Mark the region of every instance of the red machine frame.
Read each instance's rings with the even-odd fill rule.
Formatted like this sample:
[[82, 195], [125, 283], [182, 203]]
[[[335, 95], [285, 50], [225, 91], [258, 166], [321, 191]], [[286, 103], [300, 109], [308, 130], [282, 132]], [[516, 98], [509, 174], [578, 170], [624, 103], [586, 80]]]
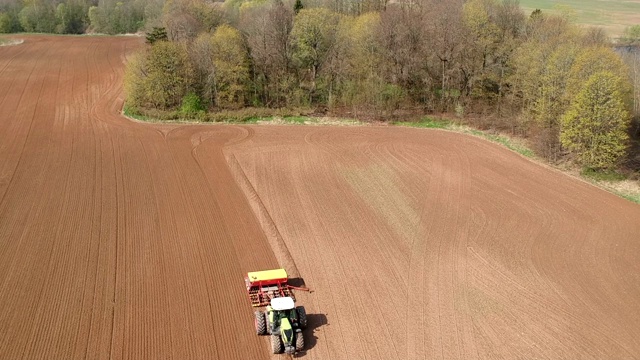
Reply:
[[288, 277], [266, 279], [251, 281], [248, 274], [245, 278], [245, 282], [247, 289], [250, 301], [253, 307], [260, 307], [269, 305], [272, 298], [283, 297], [291, 297], [295, 302], [295, 296], [292, 290], [296, 290], [309, 291], [309, 289], [300, 287], [293, 286], [288, 284]]

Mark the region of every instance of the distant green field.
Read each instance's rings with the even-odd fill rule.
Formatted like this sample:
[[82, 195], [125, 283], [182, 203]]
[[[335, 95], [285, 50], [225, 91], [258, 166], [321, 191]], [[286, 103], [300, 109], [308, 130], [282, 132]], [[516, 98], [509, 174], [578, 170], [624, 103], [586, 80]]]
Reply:
[[521, 6], [528, 12], [538, 9], [551, 12], [557, 11], [554, 8], [559, 5], [565, 5], [571, 7], [575, 12], [577, 23], [587, 25], [594, 25], [604, 27], [612, 37], [617, 37], [621, 35], [626, 27], [633, 25], [640, 25], [640, 0], [520, 0]]

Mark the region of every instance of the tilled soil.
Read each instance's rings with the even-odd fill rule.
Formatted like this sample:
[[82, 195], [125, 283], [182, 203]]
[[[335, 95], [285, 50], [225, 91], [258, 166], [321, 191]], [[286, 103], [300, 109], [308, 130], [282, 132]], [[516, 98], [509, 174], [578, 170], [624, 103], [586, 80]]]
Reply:
[[307, 335], [314, 343], [306, 357], [313, 359], [640, 359], [640, 207], [590, 185], [534, 163], [499, 146], [474, 137], [442, 131], [403, 128], [363, 127], [297, 127], [255, 126], [253, 138], [228, 148], [226, 153], [237, 162], [275, 225], [298, 269], [315, 293], [299, 295], [313, 317], [313, 328]]
[[308, 350], [299, 356], [310, 359], [627, 359], [640, 358], [640, 207], [584, 183], [535, 164], [497, 146], [469, 136], [429, 130], [374, 127], [326, 127], [157, 125], [132, 122], [119, 115], [123, 100], [122, 77], [126, 55], [144, 45], [142, 38], [26, 36], [23, 44], [0, 49], [0, 359], [64, 359], [87, 358], [142, 359], [270, 359], [267, 339], [257, 339], [242, 277], [248, 271], [285, 266], [290, 273], [303, 278], [314, 291], [297, 295], [309, 314], [310, 326], [305, 335]]
[[[223, 144], [246, 137], [247, 130], [236, 127], [151, 126], [132, 122], [118, 115], [123, 100], [122, 83], [125, 55], [142, 45], [141, 38], [73, 37], [50, 37], [28, 36], [22, 45], [0, 48], [0, 274], [0, 359], [22, 359], [124, 358], [133, 359], [268, 359], [267, 345], [256, 340], [252, 327], [253, 316], [244, 287], [243, 274], [250, 270], [278, 267], [274, 256], [240, 189], [235, 185], [222, 154]], [[205, 140], [212, 145], [204, 154], [199, 152], [199, 145]]]

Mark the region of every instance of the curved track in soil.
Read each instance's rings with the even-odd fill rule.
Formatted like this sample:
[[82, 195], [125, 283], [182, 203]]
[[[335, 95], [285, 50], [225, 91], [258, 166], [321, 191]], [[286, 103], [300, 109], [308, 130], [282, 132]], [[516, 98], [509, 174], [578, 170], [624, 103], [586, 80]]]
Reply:
[[256, 340], [242, 279], [244, 272], [283, 264], [304, 278], [314, 292], [297, 294], [310, 313], [307, 359], [639, 359], [640, 353], [640, 207], [578, 181], [542, 167], [483, 140], [444, 132], [397, 128], [154, 125], [131, 122], [121, 117], [123, 61], [143, 41], [137, 38], [27, 36], [23, 45], [0, 48], [0, 349], [0, 358], [227, 359], [269, 359], [267, 339]]

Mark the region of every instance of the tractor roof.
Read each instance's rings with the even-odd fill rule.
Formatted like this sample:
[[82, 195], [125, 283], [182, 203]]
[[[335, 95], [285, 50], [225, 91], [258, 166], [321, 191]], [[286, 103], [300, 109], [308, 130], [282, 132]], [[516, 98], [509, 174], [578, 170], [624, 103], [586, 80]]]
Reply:
[[290, 297], [278, 297], [280, 298], [275, 298], [271, 299], [271, 306], [274, 310], [278, 311], [283, 310], [289, 310], [294, 308], [295, 307], [294, 300]]
[[247, 274], [248, 280], [252, 283], [256, 282], [260, 282], [274, 280], [282, 280], [286, 281], [288, 275], [284, 269], [275, 269], [271, 270], [259, 271], [254, 272], [250, 272]]

